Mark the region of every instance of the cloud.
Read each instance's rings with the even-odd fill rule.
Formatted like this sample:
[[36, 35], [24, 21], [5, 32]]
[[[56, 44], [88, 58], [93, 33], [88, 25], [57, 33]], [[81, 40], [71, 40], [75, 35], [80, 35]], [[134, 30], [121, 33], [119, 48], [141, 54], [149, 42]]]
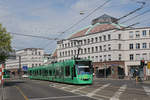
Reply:
[[[0, 6], [0, 22], [6, 27], [8, 31], [13, 32], [26, 34], [39, 35], [49, 37], [54, 37], [54, 38], [58, 36], [58, 34], [64, 31], [69, 28], [78, 21], [88, 15], [91, 11], [105, 2], [107, 0], [20, 0], [0, 0], [0, 4], [3, 6]], [[90, 25], [91, 21], [91, 20], [104, 14], [105, 13], [111, 16], [118, 18], [139, 7], [139, 4], [135, 3], [140, 0], [112, 0], [111, 0], [110, 2], [101, 9], [98, 10], [90, 16], [83, 21], [82, 21], [77, 25], [73, 28], [69, 30], [63, 35], [59, 38], [65, 38], [69, 36], [74, 32], [88, 25]], [[56, 45], [56, 41], [51, 41], [35, 38], [23, 37], [14, 35], [13, 42], [13, 46], [24, 47], [45, 47], [45, 51], [51, 52], [55, 49]], [[136, 22], [137, 20], [133, 20], [132, 22], [126, 23], [124, 24], [128, 24]], [[84, 11], [85, 14], [81, 15], [80, 16], [80, 11]], [[149, 8], [145, 8], [144, 9], [136, 13], [137, 14], [142, 11], [143, 11]], [[148, 7], [148, 4], [150, 4], [149, 0], [144, 0], [148, 2], [146, 6]], [[142, 16], [137, 19], [142, 21], [143, 20]], [[146, 17], [149, 17], [150, 14], [146, 14]]]

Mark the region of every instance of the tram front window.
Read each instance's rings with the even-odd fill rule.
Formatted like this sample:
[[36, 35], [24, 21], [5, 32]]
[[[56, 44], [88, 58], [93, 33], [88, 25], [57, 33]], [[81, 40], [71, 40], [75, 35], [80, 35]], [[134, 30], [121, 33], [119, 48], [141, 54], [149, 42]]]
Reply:
[[82, 75], [83, 74], [91, 74], [90, 69], [91, 64], [90, 64], [89, 60], [88, 62], [82, 61], [75, 63], [78, 65], [76, 65], [78, 70], [78, 74]]

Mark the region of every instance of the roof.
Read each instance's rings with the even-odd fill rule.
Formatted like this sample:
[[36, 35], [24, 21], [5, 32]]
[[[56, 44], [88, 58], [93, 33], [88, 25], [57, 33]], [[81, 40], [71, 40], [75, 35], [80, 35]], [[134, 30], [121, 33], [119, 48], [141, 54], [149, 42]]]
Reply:
[[90, 28], [86, 28], [74, 34], [69, 38], [72, 38], [77, 37], [85, 35], [85, 34], [89, 29]]
[[117, 27], [115, 25], [109, 24], [101, 24], [103, 25], [100, 24], [92, 28], [89, 32], [89, 34], [100, 32], [112, 29], [115, 29]]
[[57, 48], [52, 55], [52, 57], [57, 57]]
[[41, 48], [25, 48], [23, 49], [17, 50], [15, 51], [27, 50], [44, 50]]
[[94, 25], [90, 25], [87, 29], [87, 27], [71, 35], [73, 36], [69, 37], [70, 38], [74, 38], [86, 35], [95, 33], [100, 32], [108, 31], [111, 30], [116, 29], [120, 29], [124, 26], [118, 25], [120, 24], [110, 23], [98, 23]]

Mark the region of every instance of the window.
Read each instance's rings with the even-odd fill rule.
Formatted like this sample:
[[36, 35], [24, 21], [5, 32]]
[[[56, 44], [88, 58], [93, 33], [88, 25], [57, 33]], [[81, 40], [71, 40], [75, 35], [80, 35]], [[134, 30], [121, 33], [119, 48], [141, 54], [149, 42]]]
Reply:
[[76, 42], [74, 40], [74, 46], [76, 46]]
[[145, 43], [142, 44], [143, 48], [147, 48], [147, 44]]
[[139, 38], [140, 36], [140, 32], [138, 31], [136, 31], [136, 38]]
[[98, 56], [95, 56], [95, 61], [98, 62]]
[[84, 44], [86, 44], [86, 38], [84, 41]]
[[84, 50], [85, 55], [87, 52], [85, 47]]
[[61, 56], [61, 51], [60, 53], [60, 58]]
[[118, 34], [118, 38], [120, 41], [121, 37], [121, 34]]
[[81, 39], [80, 44], [81, 45], [83, 45], [83, 41]]
[[142, 59], [145, 60], [147, 60], [147, 53], [143, 53], [142, 55]]
[[65, 44], [65, 49], [67, 46], [67, 44]]
[[92, 47], [92, 54], [94, 51], [94, 47]]
[[88, 48], [88, 53], [90, 53], [90, 48]]
[[133, 32], [134, 31], [130, 31], [129, 34], [129, 38], [133, 38], [134, 37]]
[[64, 44], [62, 44], [63, 49], [64, 48]]
[[108, 55], [108, 60], [111, 61], [111, 55]]
[[102, 56], [99, 56], [100, 62], [102, 61]]
[[103, 39], [105, 42], [106, 40], [106, 36], [104, 34]]
[[98, 42], [98, 38], [96, 36], [95, 38], [95, 42]]
[[102, 46], [99, 46], [99, 51], [102, 51]]
[[140, 60], [140, 54], [136, 54], [136, 60]]
[[111, 44], [108, 44], [108, 50], [111, 50]]
[[70, 47], [70, 43], [68, 43], [68, 47]]
[[118, 44], [118, 49], [121, 50], [121, 44]]
[[76, 55], [76, 50], [74, 50], [74, 55]]
[[111, 36], [112, 35], [108, 34], [108, 40], [111, 40]]
[[65, 51], [65, 56], [67, 56], [67, 51]]
[[100, 35], [99, 39], [100, 43], [102, 41], [102, 37]]
[[88, 39], [88, 45], [90, 43], [90, 39]]
[[65, 74], [66, 76], [70, 76], [70, 66], [66, 66], [65, 69]]
[[83, 53], [83, 49], [80, 49], [81, 53], [82, 55]]
[[91, 38], [91, 43], [95, 42], [94, 41], [94, 38]]
[[70, 51], [68, 51], [68, 56], [70, 56]]
[[131, 62], [133, 59], [134, 61], [134, 55], [132, 54], [129, 55], [130, 57]]
[[41, 55], [41, 52], [39, 52], [39, 55]]
[[106, 51], [106, 45], [104, 45], [104, 51]]
[[73, 42], [71, 42], [71, 47], [73, 47]]
[[34, 64], [32, 64], [32, 67], [34, 67]]
[[73, 55], [73, 50], [71, 50], [71, 55]]
[[119, 61], [122, 59], [122, 55], [121, 54], [117, 55], [120, 57], [118, 57]]
[[37, 55], [37, 51], [35, 51], [35, 55]]
[[97, 53], [98, 51], [98, 47], [96, 45], [95, 50]]
[[133, 44], [129, 44], [129, 49], [133, 49]]
[[140, 43], [136, 43], [136, 49], [140, 49]]
[[142, 36], [145, 37], [146, 35], [146, 30], [143, 30], [142, 32]]
[[106, 55], [104, 55], [104, 61], [106, 61]]

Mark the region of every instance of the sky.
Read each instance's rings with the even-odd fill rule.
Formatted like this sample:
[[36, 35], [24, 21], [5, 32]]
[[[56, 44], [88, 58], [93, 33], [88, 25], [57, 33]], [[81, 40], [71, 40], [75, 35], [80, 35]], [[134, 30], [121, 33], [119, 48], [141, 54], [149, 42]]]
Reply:
[[[114, 17], [119, 18], [141, 6], [141, 3], [137, 3], [142, 1], [146, 2], [146, 4], [143, 9], [142, 9], [131, 15], [121, 20], [120, 19], [120, 23], [126, 21], [126, 20], [135, 16], [148, 10], [150, 10], [150, 0], [112, 0], [100, 9], [95, 12], [84, 20], [79, 23], [69, 30], [67, 31], [62, 35], [59, 35], [71, 26], [86, 16], [96, 8], [108, 0], [0, 0], [0, 23], [6, 28], [8, 32], [13, 33], [27, 34], [43, 36], [51, 38], [59, 38], [63, 39], [68, 38], [72, 34], [77, 31], [91, 24], [91, 22], [93, 19], [98, 17], [104, 14], [107, 14]], [[53, 53], [56, 48], [57, 44], [57, 40], [49, 40], [37, 38], [20, 36], [12, 34], [12, 47], [17, 50], [25, 48], [42, 48], [44, 49], [46, 53]], [[129, 21], [121, 24], [127, 25], [127, 26], [137, 22], [141, 23], [135, 26], [136, 27], [150, 27], [150, 12]], [[81, 16], [80, 12], [85, 12]]]

